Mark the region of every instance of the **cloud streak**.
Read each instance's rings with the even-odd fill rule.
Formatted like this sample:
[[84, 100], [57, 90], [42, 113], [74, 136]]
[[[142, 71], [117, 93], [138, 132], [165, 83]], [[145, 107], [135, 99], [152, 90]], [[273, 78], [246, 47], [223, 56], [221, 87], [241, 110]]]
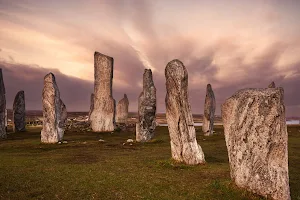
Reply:
[[[286, 1], [283, 7], [281, 1], [264, 1], [260, 0], [252, 2], [230, 0], [225, 4], [221, 1], [188, 1], [184, 4], [180, 1], [163, 1], [129, 0], [87, 0], [65, 0], [58, 3], [43, 2], [36, 0], [25, 1], [21, 0], [12, 1], [0, 0], [0, 42], [1, 46], [0, 57], [1, 66], [4, 70], [5, 81], [9, 92], [8, 97], [10, 102], [17, 91], [25, 88], [27, 94], [28, 109], [41, 109], [41, 93], [43, 76], [50, 71], [54, 71], [63, 97], [70, 110], [89, 110], [89, 95], [93, 90], [93, 54], [95, 50], [114, 58], [114, 98], [118, 101], [126, 92], [129, 98], [131, 111], [137, 111], [137, 99], [141, 89], [142, 76], [144, 68], [152, 68], [158, 97], [158, 112], [164, 112], [165, 85], [164, 68], [169, 61], [176, 58], [181, 60], [187, 68], [189, 73], [189, 87], [193, 113], [202, 113], [205, 95], [206, 84], [211, 83], [217, 99], [217, 113], [220, 113], [220, 105], [238, 89], [250, 87], [266, 87], [271, 81], [275, 81], [276, 85], [284, 87], [288, 115], [300, 115], [300, 96], [297, 92], [297, 86], [300, 80], [299, 74], [300, 64], [300, 27], [299, 23], [293, 20], [299, 15], [300, 3], [291, 0]], [[16, 85], [10, 80], [16, 80]]]

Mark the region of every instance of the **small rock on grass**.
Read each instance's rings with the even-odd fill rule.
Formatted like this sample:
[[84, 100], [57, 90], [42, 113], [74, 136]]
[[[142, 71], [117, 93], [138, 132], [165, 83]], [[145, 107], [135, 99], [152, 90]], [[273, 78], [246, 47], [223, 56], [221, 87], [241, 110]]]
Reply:
[[129, 143], [133, 143], [135, 141], [132, 139], [127, 139], [127, 141], [125, 142]]

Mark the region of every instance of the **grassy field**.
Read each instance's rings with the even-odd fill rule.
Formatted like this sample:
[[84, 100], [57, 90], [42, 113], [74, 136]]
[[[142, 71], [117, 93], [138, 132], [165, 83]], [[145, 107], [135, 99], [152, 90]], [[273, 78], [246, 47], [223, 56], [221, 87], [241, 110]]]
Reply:
[[[69, 144], [60, 144], [50, 145], [40, 144], [40, 130], [32, 128], [23, 133], [10, 134], [8, 140], [0, 142], [0, 199], [92, 199], [167, 199], [181, 199], [222, 199], [226, 200], [243, 199], [263, 199], [236, 187], [230, 180], [228, 160], [222, 127], [215, 129], [218, 135], [204, 138], [201, 133], [200, 128], [197, 128], [197, 138], [205, 153], [207, 165], [190, 166], [175, 163], [171, 160], [169, 139], [167, 127], [158, 127], [155, 138], [152, 142], [145, 144], [123, 144], [129, 138], [135, 138], [133, 133], [124, 132], [106, 133], [76, 133], [66, 132], [65, 137]], [[300, 127], [294, 126], [288, 128], [289, 136], [289, 159], [290, 181], [292, 199], [300, 200]], [[106, 142], [98, 142], [99, 138]]]

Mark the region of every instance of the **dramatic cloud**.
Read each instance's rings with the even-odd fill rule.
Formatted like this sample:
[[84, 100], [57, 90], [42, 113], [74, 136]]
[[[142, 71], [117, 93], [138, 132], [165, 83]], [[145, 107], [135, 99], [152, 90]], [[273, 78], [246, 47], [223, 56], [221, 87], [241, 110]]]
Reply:
[[43, 84], [43, 77], [50, 71], [55, 73], [62, 97], [70, 110], [88, 110], [90, 94], [93, 90], [93, 55], [95, 51], [114, 57], [114, 78], [113, 82], [114, 98], [118, 101], [126, 92], [130, 101], [130, 111], [137, 111], [137, 99], [141, 90], [143, 68], [152, 68], [158, 97], [158, 112], [164, 112], [165, 84], [164, 69], [168, 62], [176, 58], [181, 60], [187, 68], [189, 73], [189, 85], [191, 104], [194, 113], [202, 113], [205, 95], [206, 84], [211, 82], [217, 101], [217, 113], [220, 114], [220, 105], [237, 90], [250, 87], [267, 87], [271, 81], [275, 81], [276, 85], [284, 87], [285, 91], [285, 100], [288, 116], [300, 116], [300, 94], [296, 91], [300, 81], [300, 25], [296, 19], [300, 18], [300, 1], [289, 0], [285, 1], [245, 1], [231, 0], [225, 3], [219, 0], [213, 1], [183, 1], [109, 0], [64, 0], [56, 3], [36, 0], [25, 1], [21, 0], [0, 0], [0, 62], [3, 69], [8, 98], [8, 106], [11, 106], [12, 99], [18, 90], [25, 89], [28, 109], [41, 109], [41, 92]]

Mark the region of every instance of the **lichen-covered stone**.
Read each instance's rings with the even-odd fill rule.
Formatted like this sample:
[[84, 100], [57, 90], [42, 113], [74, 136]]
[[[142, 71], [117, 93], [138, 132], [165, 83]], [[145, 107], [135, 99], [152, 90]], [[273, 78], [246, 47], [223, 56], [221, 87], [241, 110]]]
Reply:
[[2, 73], [2, 69], [0, 67], [0, 139], [5, 139], [7, 137], [6, 128], [6, 102], [5, 89], [3, 77]]
[[205, 163], [205, 159], [204, 154], [200, 145], [198, 145], [196, 138], [196, 133], [195, 129], [189, 101], [188, 96], [188, 73], [185, 67], [181, 61], [175, 59], [167, 64], [165, 71], [166, 81], [166, 86], [167, 92], [165, 101], [166, 105], [166, 115], [170, 137], [171, 141], [170, 140], [171, 146], [172, 158], [177, 161], [192, 165], [200, 164]]
[[19, 91], [16, 95], [14, 100], [13, 107], [13, 128], [14, 132], [23, 131], [25, 131], [26, 130], [25, 125], [26, 127], [25, 114], [25, 96], [24, 91]]
[[60, 93], [58, 87], [56, 83], [54, 74], [50, 73], [45, 76], [44, 81], [44, 85], [42, 98], [43, 108], [43, 128], [41, 132], [41, 142], [44, 143], [56, 143], [62, 140], [63, 139], [64, 127], [63, 129], [65, 119], [66, 117], [66, 111], [65, 106], [61, 100], [60, 97]]
[[95, 77], [94, 90], [94, 108], [90, 116], [91, 126], [94, 132], [103, 132], [114, 131], [115, 127], [115, 101], [112, 96], [112, 92], [113, 70], [113, 58], [102, 54], [98, 52], [95, 52], [94, 57], [94, 73]]
[[236, 185], [263, 196], [278, 200], [289, 200], [290, 196], [288, 166], [288, 137], [286, 123], [284, 100], [283, 102], [284, 93], [282, 88], [268, 88], [266, 89], [245, 89], [237, 92], [222, 105], [222, 116], [225, 136], [229, 159], [231, 178], [235, 181]]
[[125, 123], [126, 125], [128, 117], [128, 113], [129, 101], [126, 94], [124, 94], [124, 96], [118, 103], [116, 109], [116, 122], [119, 123]]
[[209, 136], [213, 134], [214, 114], [215, 116], [216, 103], [214, 93], [210, 84], [207, 85], [205, 103], [204, 108], [203, 123], [202, 130], [205, 136]]
[[90, 121], [92, 110], [93, 112], [94, 106], [94, 93], [92, 93], [90, 99], [90, 108], [88, 117]]
[[139, 97], [138, 104], [138, 121], [136, 125], [136, 141], [139, 142], [146, 142], [150, 140], [154, 137], [156, 125], [156, 89], [154, 85], [151, 69], [146, 69], [144, 70], [143, 79], [143, 90], [140, 95]]
[[268, 85], [268, 88], [275, 88], [276, 87], [274, 81], [272, 82]]

